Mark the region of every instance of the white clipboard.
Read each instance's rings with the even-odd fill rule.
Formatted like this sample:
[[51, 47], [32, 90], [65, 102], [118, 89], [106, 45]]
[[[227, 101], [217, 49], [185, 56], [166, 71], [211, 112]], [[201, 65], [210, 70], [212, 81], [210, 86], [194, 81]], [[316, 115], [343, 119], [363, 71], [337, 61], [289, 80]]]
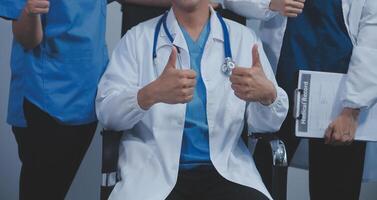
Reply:
[[[342, 104], [341, 99], [344, 85], [346, 78], [345, 74], [299, 70], [298, 88], [295, 92], [294, 117], [296, 119], [295, 128], [296, 137], [315, 138], [323, 138], [326, 129], [331, 122], [338, 116], [342, 109]], [[359, 122], [355, 137], [356, 140], [367, 141], [377, 141], [377, 106], [373, 105], [367, 109], [361, 109], [359, 117]]]

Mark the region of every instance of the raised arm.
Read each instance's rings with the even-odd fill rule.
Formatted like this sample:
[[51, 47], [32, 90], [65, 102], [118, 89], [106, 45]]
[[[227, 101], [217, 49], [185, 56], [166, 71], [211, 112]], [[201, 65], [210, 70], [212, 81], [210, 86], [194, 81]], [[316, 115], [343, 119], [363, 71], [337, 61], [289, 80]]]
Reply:
[[[262, 42], [257, 37], [253, 31], [251, 35], [249, 29], [245, 29], [243, 44], [248, 44], [253, 45], [252, 51], [250, 52], [251, 56], [247, 56], [251, 61], [251, 67], [242, 66], [238, 66], [234, 68], [230, 77], [231, 86], [236, 96], [247, 103], [246, 112], [246, 118], [249, 128], [248, 132], [252, 133], [271, 132], [275, 132], [279, 130], [288, 112], [288, 97], [284, 90], [279, 87], [275, 79], [275, 77], [270, 64], [263, 50]], [[242, 45], [241, 50], [249, 49]]]
[[[248, 132], [252, 133], [271, 132], [275, 132], [279, 130], [281, 126], [287, 115], [289, 106], [287, 94], [283, 89], [279, 87], [277, 83], [273, 72], [270, 64], [263, 50], [262, 42], [258, 39], [257, 46], [258, 44], [259, 59], [257, 58], [258, 56], [253, 56], [253, 63], [256, 63], [256, 57], [259, 61], [260, 69], [268, 80], [274, 89], [274, 93], [265, 93], [267, 89], [263, 89], [265, 98], [258, 101], [252, 101], [247, 103], [248, 105], [246, 111], [247, 121], [249, 129]], [[265, 88], [268, 84], [265, 84]]]
[[133, 128], [143, 117], [153, 105], [159, 103], [174, 104], [187, 103], [192, 99], [196, 81], [196, 73], [192, 70], [181, 70], [176, 68], [176, 63], [177, 51], [174, 47], [164, 69], [157, 79], [144, 86], [140, 86], [139, 79], [140, 63], [137, 62], [137, 57], [141, 55], [136, 54], [137, 48], [144, 48], [136, 38], [140, 33], [137, 34], [135, 29], [131, 29], [121, 41], [114, 52], [109, 65], [100, 82], [96, 100], [96, 108], [98, 119], [106, 129], [121, 131]]
[[17, 21], [13, 21], [12, 26], [14, 36], [17, 41], [26, 49], [32, 49], [39, 45], [43, 38], [43, 30], [41, 20], [41, 14], [48, 13], [50, 4], [48, 0], [28, 0], [25, 7], [22, 12], [21, 16]]

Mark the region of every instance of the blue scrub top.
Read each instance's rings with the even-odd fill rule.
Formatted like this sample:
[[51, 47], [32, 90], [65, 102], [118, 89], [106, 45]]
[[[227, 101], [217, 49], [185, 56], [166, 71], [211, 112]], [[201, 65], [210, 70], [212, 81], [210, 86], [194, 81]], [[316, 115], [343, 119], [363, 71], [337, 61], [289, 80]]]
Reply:
[[305, 7], [302, 14], [295, 18], [289, 18], [288, 20], [277, 70], [277, 81], [287, 92], [290, 97], [291, 109], [293, 105], [293, 92], [297, 85], [298, 70], [306, 70], [330, 72], [347, 73], [352, 52], [353, 46], [348, 34], [345, 24], [342, 11], [342, 0], [311, 0], [305, 2]]
[[187, 105], [181, 152], [180, 161], [180, 169], [191, 169], [199, 166], [211, 164], [209, 149], [209, 136], [206, 107], [206, 89], [201, 74], [201, 62], [203, 53], [210, 31], [210, 25], [209, 20], [204, 27], [197, 41], [193, 41], [187, 31], [182, 26], [181, 28], [189, 50], [191, 67], [196, 73], [196, 79], [197, 83], [194, 92], [193, 99]]
[[7, 19], [11, 19], [14, 20], [18, 18], [21, 14], [23, 9], [26, 2], [26, 0], [0, 0], [0, 17]]
[[[107, 0], [82, 0], [78, 1], [60, 0], [50, 0], [50, 10], [48, 14], [42, 15], [42, 20], [44, 35], [42, 43], [37, 47], [32, 50], [27, 51], [23, 49], [21, 45], [15, 41], [13, 44], [11, 59], [11, 70], [12, 74], [11, 83], [8, 116], [8, 123], [14, 126], [24, 127], [26, 124], [23, 114], [23, 99], [26, 98], [60, 122], [69, 125], [79, 125], [96, 121], [95, 107], [94, 103], [96, 94], [97, 87], [100, 77], [104, 71], [108, 61], [107, 48], [105, 44], [105, 25]], [[13, 2], [21, 2], [20, 0], [12, 1]]]

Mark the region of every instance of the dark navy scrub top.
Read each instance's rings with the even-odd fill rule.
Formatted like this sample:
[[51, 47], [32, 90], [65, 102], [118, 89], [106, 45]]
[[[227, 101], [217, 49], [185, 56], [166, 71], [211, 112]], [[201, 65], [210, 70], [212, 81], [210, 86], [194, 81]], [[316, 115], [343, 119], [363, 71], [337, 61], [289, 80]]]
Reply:
[[302, 14], [295, 18], [289, 18], [288, 20], [277, 70], [277, 80], [280, 86], [284, 88], [288, 94], [292, 106], [292, 97], [297, 84], [298, 70], [306, 70], [330, 72], [345, 73], [347, 72], [353, 47], [346, 28], [343, 16], [341, 0], [306, 0], [304, 9]]

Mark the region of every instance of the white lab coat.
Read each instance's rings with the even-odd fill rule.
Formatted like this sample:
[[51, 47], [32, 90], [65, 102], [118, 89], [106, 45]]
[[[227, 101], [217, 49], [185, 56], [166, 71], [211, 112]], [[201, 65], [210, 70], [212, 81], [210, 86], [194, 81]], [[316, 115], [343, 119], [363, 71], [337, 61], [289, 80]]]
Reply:
[[[377, 0], [342, 0], [343, 17], [350, 37], [354, 46], [348, 72], [348, 77], [346, 84], [344, 95], [342, 98], [344, 107], [360, 108], [365, 107], [369, 107], [377, 102], [377, 69], [376, 65], [377, 61]], [[262, 20], [260, 31], [261, 38], [267, 55], [272, 66], [276, 70], [284, 37], [287, 21], [287, 17], [282, 16], [278, 13], [274, 12], [269, 9], [270, 0], [225, 0], [224, 3], [227, 8], [241, 15], [251, 18]], [[366, 164], [370, 165], [377, 166], [377, 159], [369, 152], [377, 152], [377, 143], [369, 143], [367, 146]], [[377, 180], [377, 172], [369, 173], [366, 170], [365, 174], [370, 176], [365, 178], [369, 180], [373, 179]], [[370, 167], [366, 166], [366, 169], [373, 169]]]
[[[171, 43], [162, 28], [159, 34], [157, 48], [157, 66], [153, 66], [152, 49], [155, 28], [159, 17], [143, 23], [130, 30], [117, 46], [112, 56], [110, 63], [99, 84], [96, 104], [98, 119], [107, 129], [118, 130], [124, 130], [120, 148], [119, 166], [122, 179], [115, 187], [109, 199], [136, 200], [163, 200], [169, 195], [176, 183], [179, 166], [179, 161], [185, 118], [186, 104], [171, 105], [163, 103], [156, 104], [147, 111], [140, 108], [137, 101], [137, 92], [144, 86], [156, 79], [154, 67], [157, 67], [158, 74], [162, 72], [171, 52]], [[252, 62], [251, 53], [252, 45], [258, 43], [262, 64], [267, 77], [274, 82], [277, 92], [277, 100], [269, 106], [254, 102], [246, 103], [235, 96], [228, 77], [223, 74], [220, 68], [224, 61], [223, 34], [219, 20], [211, 8], [211, 31], [203, 54], [201, 75], [205, 84], [207, 95], [207, 116], [209, 131], [210, 157], [214, 166], [223, 177], [233, 182], [254, 188], [271, 197], [263, 184], [252, 158], [246, 146], [240, 137], [245, 119], [248, 124], [250, 132], [272, 132], [278, 130], [286, 116], [288, 108], [288, 101], [286, 93], [276, 85], [273, 72], [261, 45], [256, 36], [247, 28], [229, 20], [225, 20], [229, 30], [232, 51], [235, 62], [240, 66], [251, 66]], [[174, 44], [180, 48], [183, 69], [190, 69], [190, 59], [188, 49], [183, 35], [172, 10], [167, 16], [167, 25], [174, 38]]]

